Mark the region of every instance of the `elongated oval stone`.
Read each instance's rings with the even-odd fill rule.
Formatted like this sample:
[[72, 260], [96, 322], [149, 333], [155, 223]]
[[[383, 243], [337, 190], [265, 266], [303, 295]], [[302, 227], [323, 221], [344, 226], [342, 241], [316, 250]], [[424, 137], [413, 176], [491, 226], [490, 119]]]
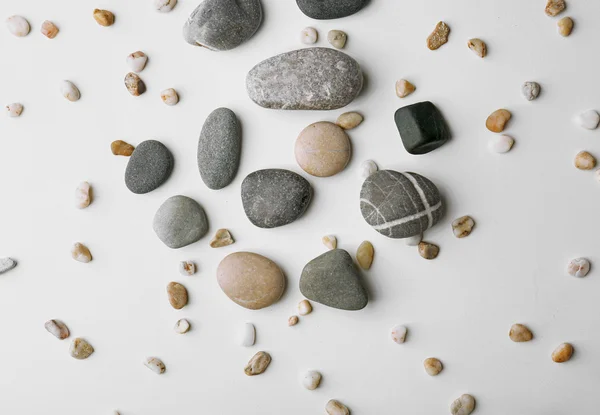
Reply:
[[172, 171], [174, 162], [172, 154], [164, 144], [155, 140], [148, 140], [139, 144], [130, 158], [125, 171], [125, 181], [126, 185], [130, 191], [136, 194], [144, 194], [156, 189], [168, 179]]
[[247, 91], [251, 99], [260, 106], [273, 109], [302, 110], [329, 110], [341, 108], [352, 102], [359, 94], [363, 85], [363, 76], [359, 64], [352, 58], [342, 52], [333, 49], [316, 47], [302, 49], [281, 54], [270, 58], [256, 65], [248, 74], [246, 80]]
[[198, 143], [197, 160], [201, 177], [205, 184], [211, 189], [216, 190], [221, 189], [229, 185], [236, 175], [239, 166], [241, 147], [241, 132], [239, 124], [234, 112], [226, 108], [218, 108], [211, 113], [206, 120], [203, 126]]
[[335, 19], [349, 16], [359, 11], [367, 4], [369, 0], [296, 0], [298, 6], [303, 13], [310, 18], [322, 20], [329, 19]]
[[153, 229], [162, 242], [170, 248], [175, 249], [189, 245], [201, 239], [208, 232], [208, 221], [204, 210], [197, 202], [190, 198], [182, 195], [177, 195], [166, 200], [157, 211], [154, 217], [153, 224]]

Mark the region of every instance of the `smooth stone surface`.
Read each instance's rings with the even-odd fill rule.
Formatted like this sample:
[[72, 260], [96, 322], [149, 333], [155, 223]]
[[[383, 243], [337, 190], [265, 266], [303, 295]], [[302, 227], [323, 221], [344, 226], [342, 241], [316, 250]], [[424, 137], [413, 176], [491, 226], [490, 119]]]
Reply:
[[519, 324], [515, 324], [511, 326], [509, 333], [509, 338], [514, 342], [527, 342], [532, 340], [533, 336], [532, 332], [525, 325]]
[[452, 403], [450, 407], [450, 411], [452, 415], [468, 415], [472, 413], [475, 407], [475, 400], [473, 396], [468, 394], [463, 394]]
[[444, 213], [444, 206], [437, 188], [430, 180], [416, 173], [402, 173], [391, 170], [380, 170], [367, 178], [363, 184], [360, 196], [360, 208], [365, 221], [380, 233], [391, 238], [406, 238], [421, 234], [439, 221]]
[[296, 0], [298, 6], [303, 13], [310, 18], [322, 20], [342, 18], [356, 13], [362, 9], [370, 0]]
[[301, 176], [291, 171], [282, 169], [266, 169], [253, 172], [246, 177], [242, 183], [241, 194], [244, 210], [249, 220], [255, 225], [261, 228], [273, 228], [285, 225], [293, 222], [301, 216], [307, 209], [312, 197], [312, 188], [308, 181]]
[[325, 409], [328, 415], [350, 415], [350, 411], [349, 410], [345, 405], [338, 401], [334, 399], [327, 401], [327, 403]]
[[319, 385], [323, 376], [317, 371], [310, 370], [300, 375], [300, 381], [303, 387], [309, 390], [315, 390]]
[[166, 370], [166, 368], [164, 364], [159, 358], [153, 357], [149, 357], [144, 360], [144, 365], [155, 373], [158, 374], [163, 374]]
[[600, 115], [596, 110], [590, 109], [578, 114], [575, 118], [575, 123], [581, 127], [585, 129], [592, 130], [596, 129], [600, 123]]
[[178, 310], [182, 308], [187, 305], [188, 301], [188, 293], [186, 288], [182, 284], [175, 282], [170, 282], [167, 286], [167, 291], [169, 302], [173, 308]]
[[504, 134], [500, 135], [496, 135], [490, 138], [488, 145], [488, 147], [491, 152], [501, 154], [509, 152], [512, 148], [515, 142], [515, 141], [511, 136]]
[[252, 37], [259, 27], [262, 20], [262, 9], [260, 0], [204, 0], [192, 13], [187, 20], [183, 28], [183, 37], [190, 45], [201, 46], [214, 51], [223, 51], [235, 48]]
[[574, 352], [573, 346], [569, 343], [562, 343], [554, 350], [551, 356], [552, 360], [557, 363], [562, 363], [566, 362], [571, 359]]
[[190, 330], [191, 326], [190, 322], [186, 319], [181, 319], [176, 322], [176, 323], [174, 327], [174, 331], [178, 334], [184, 334], [188, 332]]
[[60, 340], [68, 338], [70, 334], [68, 327], [62, 322], [58, 320], [48, 320], [44, 326], [46, 330]]
[[466, 237], [470, 235], [475, 225], [475, 221], [470, 216], [466, 215], [454, 220], [451, 225], [452, 227], [454, 236], [458, 238], [462, 238]]
[[295, 144], [295, 157], [297, 162], [302, 169], [309, 174], [319, 177], [327, 177], [332, 176], [342, 171], [346, 166], [350, 160], [351, 154], [351, 147], [349, 138], [343, 129], [339, 126], [330, 122], [318, 122], [310, 125], [303, 130], [298, 137]]
[[590, 262], [585, 258], [576, 258], [569, 261], [567, 268], [567, 273], [571, 276], [579, 278], [585, 277], [589, 273], [591, 266]]
[[225, 229], [218, 229], [214, 236], [208, 245], [213, 248], [217, 248], [227, 246], [232, 244], [235, 242], [229, 230]]
[[208, 232], [208, 221], [204, 210], [197, 202], [190, 198], [185, 196], [177, 195], [166, 200], [160, 207], [154, 216], [153, 225], [153, 229], [162, 242], [169, 247], [175, 249], [189, 245], [201, 239]]
[[265, 108], [293, 110], [329, 110], [344, 107], [354, 100], [359, 94], [363, 85], [363, 76], [359, 64], [352, 58], [342, 52], [329, 48], [314, 47], [302, 49], [281, 54], [270, 58], [256, 65], [247, 75], [246, 84], [248, 95], [255, 103]]
[[369, 270], [372, 264], [374, 256], [374, 248], [371, 242], [367, 241], [363, 241], [359, 246], [357, 250], [356, 256], [357, 262], [362, 270]]
[[323, 254], [309, 262], [303, 269], [299, 283], [300, 291], [306, 298], [331, 307], [344, 310], [359, 310], [365, 307], [368, 302], [367, 293], [360, 280], [360, 276], [348, 252], [340, 249], [334, 249]]
[[425, 259], [430, 260], [437, 258], [438, 255], [440, 250], [438, 246], [432, 243], [421, 241], [418, 245], [418, 251], [421, 257]]
[[228, 108], [218, 108], [208, 116], [202, 128], [198, 144], [197, 157], [198, 168], [203, 182], [211, 189], [216, 190], [224, 188], [231, 183], [237, 173], [240, 160], [241, 148], [241, 130], [235, 113]]
[[240, 330], [238, 336], [238, 341], [240, 345], [244, 347], [248, 347], [253, 346], [255, 342], [256, 332], [255, 326], [251, 323], [248, 322], [243, 325]]
[[391, 329], [391, 337], [394, 342], [398, 344], [401, 344], [405, 342], [407, 334], [408, 331], [406, 327], [402, 325], [397, 325]]
[[0, 258], [0, 274], [2, 274], [16, 267], [17, 263], [14, 259], [7, 257], [4, 258]]
[[424, 363], [423, 363], [426, 373], [431, 376], [436, 376], [443, 370], [443, 366], [440, 360], [436, 358], [430, 358], [432, 357], [425, 359]]
[[263, 351], [259, 351], [249, 361], [244, 369], [245, 374], [249, 376], [253, 376], [261, 374], [266, 370], [269, 365], [271, 361], [271, 357], [269, 353]]
[[369, 177], [369, 176], [377, 171], [378, 171], [378, 167], [376, 163], [372, 160], [367, 160], [360, 164], [359, 173], [360, 178], [365, 179]]
[[90, 355], [94, 353], [94, 348], [85, 340], [81, 338], [75, 338], [71, 343], [69, 351], [70, 355], [76, 359], [81, 360], [87, 359]]
[[395, 122], [402, 140], [404, 146], [407, 152], [414, 155], [419, 155], [428, 153], [438, 148], [447, 142], [450, 138], [450, 131], [441, 113], [433, 103], [426, 101], [403, 107], [397, 110], [394, 116]]
[[125, 173], [125, 183], [129, 190], [136, 194], [143, 194], [148, 193], [162, 185], [169, 177], [173, 169], [174, 161], [172, 154], [161, 142], [154, 140], [148, 140], [139, 144], [130, 157]]
[[261, 255], [249, 252], [236, 252], [225, 257], [220, 263], [217, 269], [217, 280], [224, 293], [237, 304], [245, 308], [255, 310], [270, 306], [280, 298], [285, 288], [285, 277], [280, 268], [271, 260]]

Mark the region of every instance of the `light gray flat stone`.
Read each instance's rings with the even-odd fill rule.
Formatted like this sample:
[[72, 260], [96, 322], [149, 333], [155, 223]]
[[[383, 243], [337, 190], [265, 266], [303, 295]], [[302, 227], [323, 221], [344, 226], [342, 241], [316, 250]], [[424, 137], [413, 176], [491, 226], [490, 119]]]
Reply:
[[17, 266], [17, 262], [11, 258], [5, 257], [7, 258], [0, 258], [0, 274], [2, 274], [16, 267]]
[[204, 209], [195, 201], [189, 197], [178, 195], [167, 199], [160, 207], [154, 216], [153, 227], [155, 232], [162, 242], [169, 247], [175, 249], [189, 245], [201, 239], [208, 232], [208, 221]]

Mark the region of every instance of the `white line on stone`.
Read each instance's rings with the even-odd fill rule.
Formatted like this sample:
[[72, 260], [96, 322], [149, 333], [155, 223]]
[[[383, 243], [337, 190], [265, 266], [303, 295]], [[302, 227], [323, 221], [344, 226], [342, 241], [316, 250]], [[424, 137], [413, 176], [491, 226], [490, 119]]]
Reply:
[[[392, 221], [377, 225], [372, 225], [373, 229], [380, 230], [386, 229], [406, 223], [420, 218], [424, 216], [432, 217], [432, 212], [434, 212], [442, 206], [442, 202], [441, 201], [432, 207], [429, 207], [429, 204], [425, 211], [420, 212], [398, 219]], [[361, 201], [365, 201], [362, 198]]]
[[425, 212], [427, 213], [428, 219], [428, 229], [433, 226], [433, 220], [432, 211], [429, 202], [428, 202], [424, 193], [422, 189], [416, 180], [410, 173], [406, 173], [402, 172], [402, 173], [413, 185], [417, 191], [425, 208]]

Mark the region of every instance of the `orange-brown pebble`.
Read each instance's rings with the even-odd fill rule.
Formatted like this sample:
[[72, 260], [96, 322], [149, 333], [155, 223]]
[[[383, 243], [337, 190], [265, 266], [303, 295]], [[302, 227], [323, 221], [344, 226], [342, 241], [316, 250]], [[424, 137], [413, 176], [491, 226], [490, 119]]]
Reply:
[[130, 157], [133, 152], [135, 147], [128, 143], [121, 140], [116, 140], [111, 143], [111, 150], [114, 155]]
[[488, 130], [498, 133], [504, 130], [507, 122], [511, 119], [511, 114], [508, 110], [504, 109], [500, 109], [495, 111], [487, 118], [486, 122], [486, 126]]
[[562, 343], [554, 350], [551, 357], [553, 361], [557, 363], [563, 363], [571, 359], [573, 354], [574, 350], [573, 346], [569, 343]]

